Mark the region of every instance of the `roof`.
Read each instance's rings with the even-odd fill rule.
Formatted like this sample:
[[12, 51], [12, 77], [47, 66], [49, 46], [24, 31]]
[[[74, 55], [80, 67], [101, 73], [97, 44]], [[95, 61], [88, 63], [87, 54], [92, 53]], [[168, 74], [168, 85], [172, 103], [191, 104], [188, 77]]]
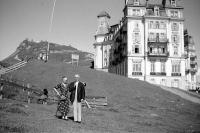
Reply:
[[[160, 7], [164, 7], [162, 6], [167, 7], [171, 7], [170, 0], [139, 0], [140, 4], [139, 6], [141, 6], [152, 5], [150, 6], [156, 5]], [[127, 5], [133, 5], [134, 7], [134, 0], [128, 0], [127, 3]], [[175, 7], [182, 7], [180, 6], [179, 5], [179, 1], [181, 0], [176, 0], [177, 5], [176, 3], [177, 6]]]
[[106, 17], [111, 18], [109, 14], [105, 11], [103, 11], [99, 13], [97, 17]]
[[[134, 0], [128, 0], [127, 3], [127, 5], [133, 5], [134, 4]], [[140, 1], [140, 5], [145, 5], [146, 4], [146, 0], [140, 0], [139, 3]]]

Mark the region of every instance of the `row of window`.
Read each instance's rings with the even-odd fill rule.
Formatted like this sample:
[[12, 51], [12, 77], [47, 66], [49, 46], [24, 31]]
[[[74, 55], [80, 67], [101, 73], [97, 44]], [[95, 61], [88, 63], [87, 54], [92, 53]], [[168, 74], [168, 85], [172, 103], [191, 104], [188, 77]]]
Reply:
[[[163, 21], [150, 21], [149, 24], [149, 29], [166, 29], [166, 23]], [[179, 24], [174, 22], [175, 23], [172, 23], [171, 27], [172, 31], [178, 31], [179, 29]]]
[[149, 24], [149, 29], [166, 29], [166, 23], [163, 21], [150, 21]]
[[[174, 63], [176, 64], [172, 64], [172, 73], [181, 73], [181, 67], [180, 63]], [[141, 66], [141, 62], [133, 62], [133, 72], [141, 72], [142, 71], [141, 68], [142, 64]], [[167, 72], [166, 71], [166, 66], [165, 62], [161, 62], [161, 68], [160, 72], [163, 73]], [[151, 71], [149, 72], [157, 72], [155, 71], [156, 69], [155, 62], [151, 62], [151, 70], [150, 68]]]
[[[179, 88], [180, 83], [179, 79], [173, 79], [175, 80], [171, 80], [171, 87]], [[161, 79], [161, 80], [160, 84], [166, 86], [167, 85], [166, 80], [167, 79]], [[155, 83], [155, 79], [153, 78], [150, 79], [151, 83]]]
[[[162, 41], [160, 42], [165, 41], [167, 40], [167, 35], [164, 33], [154, 33], [150, 32], [149, 35], [149, 36], [150, 41]], [[140, 44], [141, 40], [141, 36], [139, 32], [133, 32], [132, 36], [133, 40], [133, 43], [136, 44]], [[171, 37], [171, 42], [174, 43], [178, 44], [179, 42], [179, 38], [180, 38], [178, 34], [173, 34]]]
[[[179, 18], [179, 11], [177, 10], [171, 10], [170, 13], [170, 17], [175, 18]], [[142, 14], [141, 15], [141, 10], [139, 9], [132, 9], [131, 15], [134, 16], [141, 16]], [[159, 8], [155, 8], [154, 11], [149, 11], [151, 15], [160, 16], [160, 12]]]
[[156, 33], [150, 32], [149, 35], [149, 41], [166, 41], [167, 40], [167, 36], [166, 33]]
[[[140, 1], [138, 0], [133, 0], [134, 4], [133, 2], [134, 5], [139, 5], [140, 3]], [[171, 5], [175, 7], [176, 5], [176, 0], [171, 0]]]
[[[161, 46], [159, 47], [150, 47], [149, 50], [151, 51], [148, 51], [152, 54], [158, 54], [158, 55], [162, 54], [166, 54], [166, 48]], [[138, 45], [132, 45], [132, 53], [135, 54], [141, 54], [142, 52], [142, 46]], [[177, 45], [173, 46], [173, 54], [174, 56], [178, 56], [179, 54], [179, 49]]]

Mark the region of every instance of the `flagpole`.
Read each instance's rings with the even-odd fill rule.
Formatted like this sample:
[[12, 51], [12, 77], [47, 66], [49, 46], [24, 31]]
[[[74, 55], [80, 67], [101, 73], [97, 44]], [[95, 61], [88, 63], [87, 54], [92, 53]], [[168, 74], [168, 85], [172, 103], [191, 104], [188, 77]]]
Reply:
[[[53, 8], [52, 11], [50, 20], [49, 33], [49, 38], [51, 33], [53, 22], [54, 13], [56, 2], [56, 0], [54, 0]], [[47, 56], [46, 60], [48, 61], [49, 57], [50, 47], [49, 41], [48, 40], [47, 52]]]

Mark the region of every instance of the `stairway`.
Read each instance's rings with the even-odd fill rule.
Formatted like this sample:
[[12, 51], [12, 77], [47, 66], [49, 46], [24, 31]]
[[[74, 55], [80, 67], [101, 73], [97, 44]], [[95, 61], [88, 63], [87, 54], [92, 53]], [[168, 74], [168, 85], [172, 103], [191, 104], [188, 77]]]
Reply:
[[25, 66], [27, 62], [26, 61], [22, 61], [6, 68], [4, 68], [0, 69], [0, 75], [2, 75], [16, 70], [21, 68], [21, 67]]

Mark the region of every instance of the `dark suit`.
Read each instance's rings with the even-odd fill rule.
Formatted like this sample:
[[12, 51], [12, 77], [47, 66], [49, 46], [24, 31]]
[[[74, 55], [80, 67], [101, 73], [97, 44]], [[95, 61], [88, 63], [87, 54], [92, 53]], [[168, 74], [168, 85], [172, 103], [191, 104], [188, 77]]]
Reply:
[[[79, 81], [77, 89], [77, 101], [80, 102], [81, 102], [81, 99], [85, 99], [85, 87], [83, 83]], [[70, 100], [73, 104], [75, 98], [76, 88], [75, 83], [76, 85], [76, 81], [69, 84], [69, 92], [71, 92], [70, 96]]]

